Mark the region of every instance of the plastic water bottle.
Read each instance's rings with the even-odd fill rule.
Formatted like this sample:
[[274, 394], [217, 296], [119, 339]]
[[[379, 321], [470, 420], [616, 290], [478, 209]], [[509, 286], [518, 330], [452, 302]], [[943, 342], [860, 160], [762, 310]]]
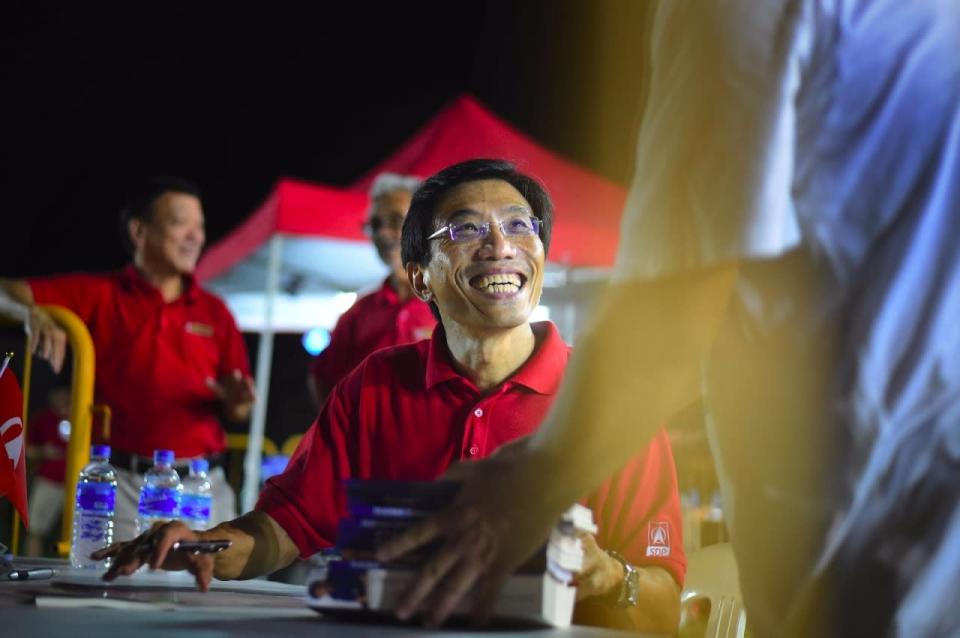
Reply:
[[154, 523], [175, 520], [179, 513], [182, 488], [179, 476], [172, 466], [174, 459], [174, 452], [170, 450], [154, 450], [154, 466], [144, 474], [139, 496], [137, 526], [137, 533], [141, 534], [151, 528]]
[[207, 475], [209, 464], [206, 459], [196, 459], [191, 461], [189, 476], [183, 480], [183, 492], [180, 505], [180, 518], [189, 528], [197, 530], [204, 530], [209, 527], [212, 503], [211, 485]]
[[110, 447], [105, 445], [93, 445], [91, 451], [91, 462], [81, 470], [78, 481], [73, 522], [73, 532], [70, 556], [71, 565], [76, 568], [105, 568], [109, 566], [109, 561], [95, 561], [89, 557], [91, 553], [105, 547], [113, 542], [115, 507], [115, 501], [117, 490], [117, 479], [115, 470], [109, 463]]

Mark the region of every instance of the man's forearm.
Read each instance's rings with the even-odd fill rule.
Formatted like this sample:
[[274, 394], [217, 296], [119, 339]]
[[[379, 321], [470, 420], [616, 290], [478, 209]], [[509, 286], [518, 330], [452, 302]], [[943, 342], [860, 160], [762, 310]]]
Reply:
[[287, 533], [268, 515], [254, 510], [234, 520], [219, 525], [199, 535], [204, 539], [226, 539], [232, 542], [231, 548], [215, 556], [214, 576], [222, 580], [249, 579], [264, 575], [285, 567], [295, 560], [299, 552]]
[[30, 306], [34, 304], [34, 299], [31, 287], [25, 280], [19, 279], [0, 279], [0, 291], [4, 291], [10, 299], [25, 305]]
[[31, 289], [26, 283], [21, 280], [14, 280], [0, 279], [0, 312], [23, 322], [28, 322], [30, 307], [33, 303], [33, 297]]

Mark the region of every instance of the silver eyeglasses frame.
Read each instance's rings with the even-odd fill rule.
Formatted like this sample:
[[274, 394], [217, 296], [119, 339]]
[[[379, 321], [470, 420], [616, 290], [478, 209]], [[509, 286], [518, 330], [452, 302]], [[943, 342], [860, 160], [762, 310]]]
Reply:
[[427, 241], [439, 238], [447, 234], [452, 242], [457, 243], [465, 243], [471, 241], [481, 240], [488, 237], [492, 224], [496, 224], [505, 237], [516, 237], [539, 236], [541, 225], [541, 220], [533, 215], [529, 216], [532, 227], [532, 232], [516, 233], [512, 233], [507, 231], [504, 226], [505, 220], [488, 221], [477, 224], [478, 228], [479, 236], [467, 239], [457, 239], [454, 228], [460, 224], [447, 224], [438, 229], [426, 238]]

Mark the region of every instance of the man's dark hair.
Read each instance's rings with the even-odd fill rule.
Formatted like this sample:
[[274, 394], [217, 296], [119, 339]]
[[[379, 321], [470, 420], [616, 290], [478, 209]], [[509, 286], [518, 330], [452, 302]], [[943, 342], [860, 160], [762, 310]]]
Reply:
[[154, 213], [154, 207], [156, 200], [166, 193], [170, 192], [187, 194], [200, 198], [201, 194], [198, 186], [186, 179], [174, 176], [153, 176], [148, 178], [134, 190], [130, 192], [119, 216], [119, 229], [122, 242], [128, 253], [132, 254], [134, 249], [130, 239], [128, 227], [130, 220], [135, 219], [150, 221]]
[[539, 234], [546, 255], [549, 248], [552, 227], [553, 203], [543, 186], [535, 179], [518, 171], [514, 164], [506, 160], [486, 159], [472, 159], [447, 167], [424, 181], [414, 194], [402, 230], [401, 259], [404, 264], [411, 262], [426, 266], [431, 258], [431, 245], [426, 238], [436, 230], [436, 209], [443, 196], [453, 188], [465, 183], [484, 180], [501, 180], [513, 186], [529, 203], [534, 215], [541, 221]]

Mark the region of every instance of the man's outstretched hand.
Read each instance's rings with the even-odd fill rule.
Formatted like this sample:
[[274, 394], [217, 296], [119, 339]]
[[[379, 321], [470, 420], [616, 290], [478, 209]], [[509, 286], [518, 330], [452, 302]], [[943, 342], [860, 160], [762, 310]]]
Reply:
[[105, 548], [92, 553], [91, 558], [98, 560], [112, 558], [111, 568], [102, 576], [105, 581], [113, 581], [118, 575], [130, 575], [137, 571], [143, 564], [149, 564], [151, 569], [162, 569], [168, 571], [188, 571], [194, 575], [199, 589], [206, 592], [209, 588], [214, 570], [214, 557], [208, 554], [193, 554], [181, 551], [172, 551], [173, 544], [179, 541], [192, 541], [201, 540], [201, 535], [191, 530], [183, 522], [176, 521], [168, 523], [157, 523], [151, 529], [130, 541], [115, 543]]
[[425, 622], [429, 625], [438, 625], [445, 621], [466, 594], [474, 593], [473, 618], [476, 622], [485, 622], [493, 611], [499, 589], [512, 572], [543, 543], [564, 508], [553, 505], [540, 496], [543, 486], [538, 484], [524, 454], [509, 454], [469, 464], [471, 471], [455, 470], [457, 478], [463, 478], [463, 485], [455, 500], [449, 507], [420, 523], [404, 534], [379, 548], [377, 558], [381, 561], [393, 560], [429, 542], [441, 541], [440, 548], [429, 557], [397, 610], [398, 617], [404, 620], [426, 610]]

